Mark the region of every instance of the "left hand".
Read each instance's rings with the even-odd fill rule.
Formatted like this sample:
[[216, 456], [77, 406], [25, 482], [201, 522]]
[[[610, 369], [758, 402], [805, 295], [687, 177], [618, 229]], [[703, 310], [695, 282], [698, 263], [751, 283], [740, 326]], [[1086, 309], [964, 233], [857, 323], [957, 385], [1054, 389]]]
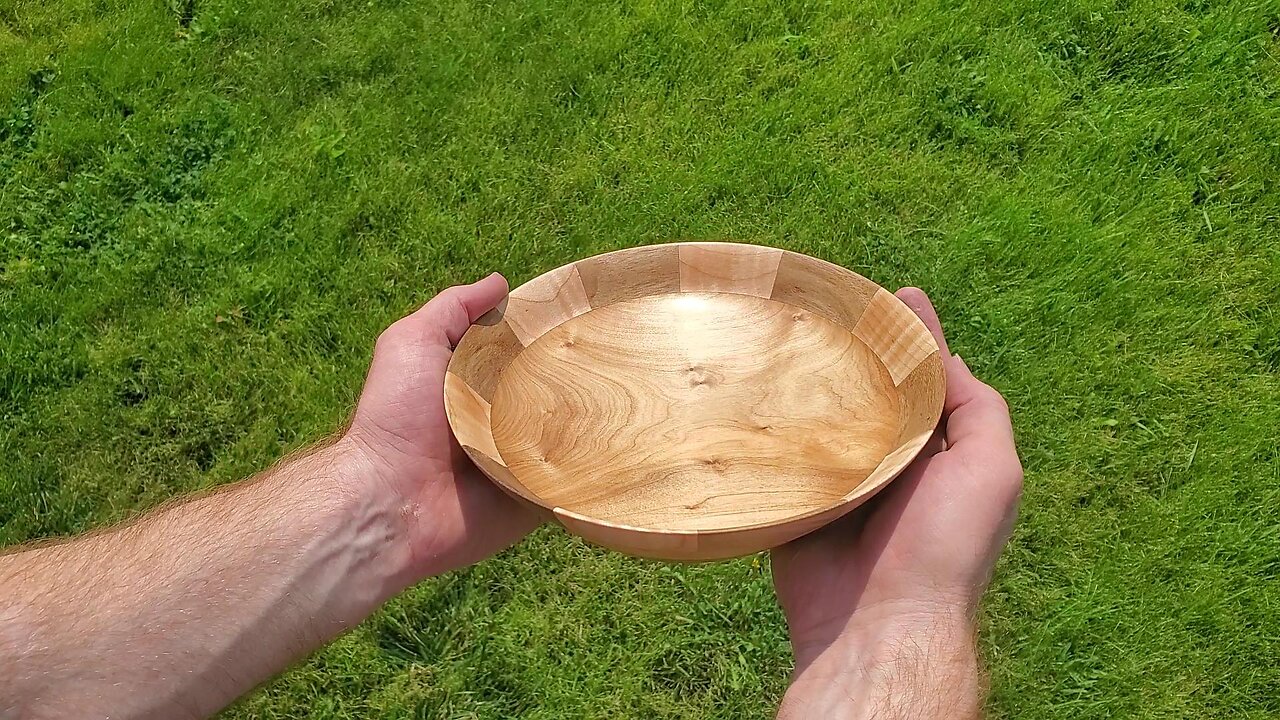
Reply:
[[502, 276], [495, 273], [473, 284], [448, 288], [415, 312], [393, 323], [378, 338], [368, 376], [346, 438], [364, 454], [376, 477], [374, 492], [388, 493], [398, 508], [410, 556], [407, 583], [480, 561], [517, 542], [541, 522], [534, 513], [505, 494], [472, 464], [455, 440], [446, 418], [443, 398], [445, 373], [454, 347], [474, 320], [497, 305], [508, 293], [508, 284]]

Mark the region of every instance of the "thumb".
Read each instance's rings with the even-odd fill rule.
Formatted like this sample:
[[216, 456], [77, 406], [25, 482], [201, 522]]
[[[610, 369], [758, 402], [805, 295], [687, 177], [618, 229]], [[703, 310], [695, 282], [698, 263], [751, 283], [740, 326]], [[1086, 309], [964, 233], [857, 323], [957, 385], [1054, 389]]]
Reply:
[[499, 305], [508, 294], [508, 283], [502, 275], [495, 272], [484, 278], [468, 285], [459, 285], [448, 288], [438, 294], [410, 317], [415, 321], [425, 323], [433, 331], [444, 333], [451, 346], [455, 346], [472, 323], [482, 315]]
[[961, 450], [973, 452], [988, 462], [1017, 461], [1017, 453], [1008, 404], [999, 392], [975, 377], [963, 359], [955, 355], [947, 361], [947, 392], [944, 409], [947, 440], [950, 452]]

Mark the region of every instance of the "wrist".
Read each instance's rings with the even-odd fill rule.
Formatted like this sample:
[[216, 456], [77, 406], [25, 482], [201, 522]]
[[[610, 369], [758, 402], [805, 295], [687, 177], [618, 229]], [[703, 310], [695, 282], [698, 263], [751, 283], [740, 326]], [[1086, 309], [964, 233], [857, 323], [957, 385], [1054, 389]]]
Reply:
[[345, 554], [351, 554], [359, 561], [349, 566], [352, 575], [347, 583], [352, 595], [347, 601], [361, 618], [406, 587], [405, 578], [412, 563], [402, 501], [392, 490], [381, 464], [360, 442], [346, 434], [331, 444], [321, 447], [297, 462], [309, 466], [299, 474], [310, 479], [306, 492], [319, 494], [327, 498], [317, 522], [317, 530], [325, 532], [345, 545]]
[[851, 660], [890, 648], [900, 643], [922, 637], [965, 637], [971, 642], [975, 633], [972, 613], [966, 604], [949, 601], [883, 601], [860, 607], [850, 616], [816, 631], [793, 633], [793, 650], [797, 675], [816, 662], [830, 663], [838, 659]]
[[820, 644], [796, 644], [796, 671], [779, 713], [780, 718], [823, 716], [832, 718], [975, 717], [982, 702], [982, 677], [977, 660], [974, 626], [969, 612], [963, 607], [944, 604], [886, 604], [860, 609], [831, 641]]

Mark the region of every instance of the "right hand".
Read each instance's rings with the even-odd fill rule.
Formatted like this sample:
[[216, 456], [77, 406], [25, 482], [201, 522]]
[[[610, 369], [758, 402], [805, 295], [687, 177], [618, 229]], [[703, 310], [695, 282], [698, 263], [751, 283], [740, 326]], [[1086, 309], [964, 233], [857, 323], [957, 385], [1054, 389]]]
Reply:
[[1023, 477], [1006, 402], [996, 390], [978, 380], [960, 357], [950, 355], [937, 315], [925, 294], [916, 288], [905, 288], [896, 294], [918, 314], [933, 334], [944, 358], [947, 387], [942, 419], [935, 434], [917, 459], [871, 503], [829, 526], [772, 552], [775, 585], [790, 628], [798, 675], [835, 646], [859, 644], [864, 655], [889, 632], [937, 634], [941, 626], [958, 636], [972, 635], [972, 617], [1016, 517]]

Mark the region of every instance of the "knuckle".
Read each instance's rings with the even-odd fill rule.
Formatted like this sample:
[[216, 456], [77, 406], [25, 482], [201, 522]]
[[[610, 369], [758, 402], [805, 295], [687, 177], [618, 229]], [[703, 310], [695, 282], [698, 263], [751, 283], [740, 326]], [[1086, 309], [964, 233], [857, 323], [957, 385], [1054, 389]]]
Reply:
[[988, 384], [979, 382], [979, 385], [976, 390], [976, 399], [981, 402], [988, 405], [992, 408], [998, 410], [1007, 415], [1009, 414], [1010, 407], [1006, 398], [997, 390]]
[[448, 309], [453, 316], [469, 323], [469, 316], [466, 306], [459, 295], [455, 294], [450, 294], [449, 299]]
[[1007, 492], [1012, 503], [1016, 505], [1019, 501], [1023, 492], [1025, 475], [1023, 468], [1015, 453], [1007, 468], [1001, 474], [1005, 491]]
[[991, 402], [997, 407], [1007, 414], [1010, 408], [1007, 400], [1001, 393], [991, 386], [983, 384], [989, 397]]
[[466, 317], [466, 309], [460, 294], [457, 290], [463, 286], [454, 285], [437, 294], [428, 304], [428, 317], [437, 323], [443, 321], [448, 322], [460, 315]]
[[403, 333], [398, 321], [382, 331], [377, 338], [375, 342], [375, 351], [385, 351], [394, 347], [400, 343]]

